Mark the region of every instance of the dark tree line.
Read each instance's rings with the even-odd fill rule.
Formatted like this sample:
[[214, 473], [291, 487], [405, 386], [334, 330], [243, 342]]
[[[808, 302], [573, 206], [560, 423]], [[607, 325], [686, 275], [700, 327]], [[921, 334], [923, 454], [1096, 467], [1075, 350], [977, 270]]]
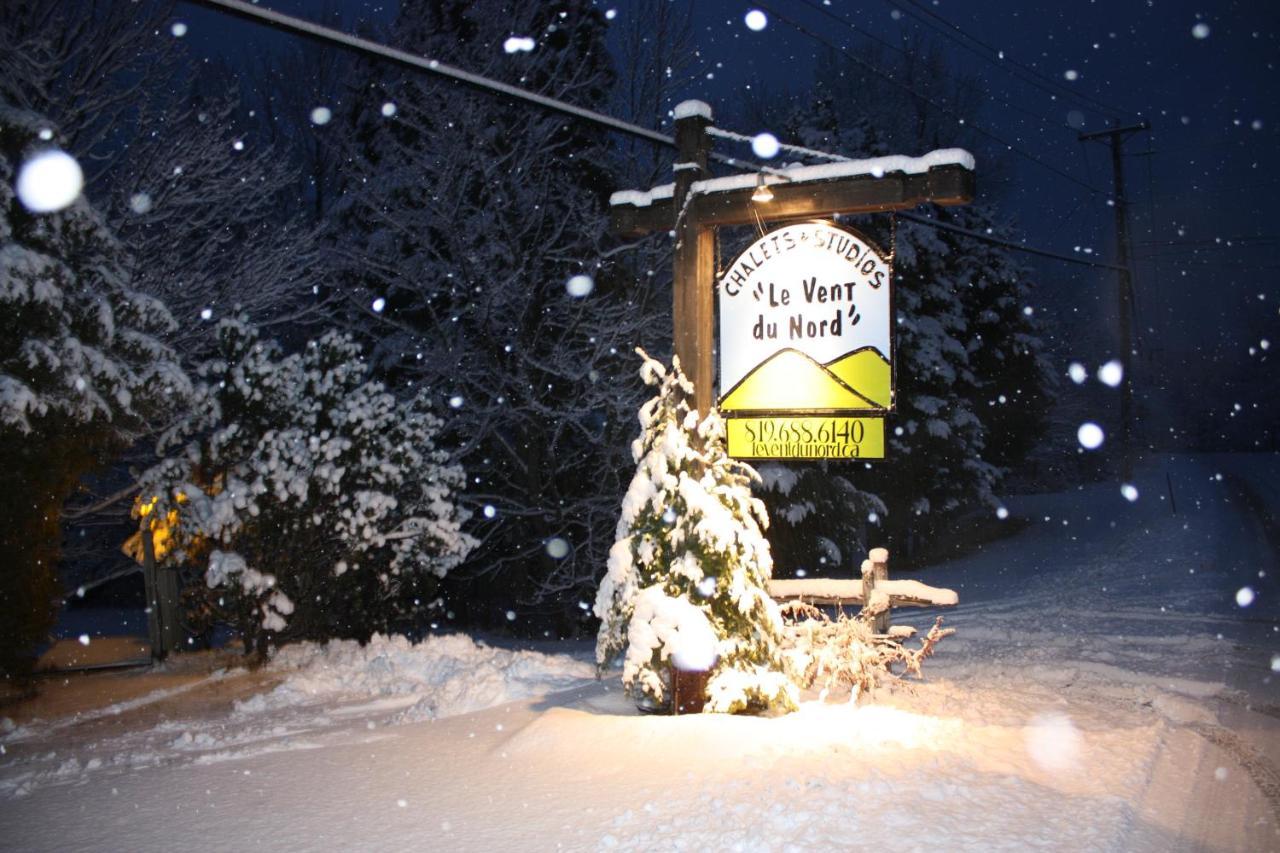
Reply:
[[[166, 307], [175, 322], [158, 326], [153, 336], [186, 375], [218, 376], [218, 320], [240, 317], [278, 358], [337, 327], [360, 344], [343, 349], [360, 371], [441, 424], [434, 440], [467, 475], [459, 500], [476, 547], [444, 578], [439, 597], [409, 596], [396, 624], [504, 624], [526, 632], [594, 630], [587, 611], [614, 536], [643, 389], [635, 378], [634, 347], [670, 351], [670, 240], [666, 235], [624, 246], [608, 232], [607, 201], [612, 190], [667, 181], [666, 154], [559, 116], [437, 79], [309, 46], [286, 45], [255, 69], [234, 73], [200, 62], [173, 33], [172, 3], [104, 4], [90, 17], [68, 2], [10, 4], [0, 25], [0, 100], [58, 131], [58, 143], [85, 164], [88, 181], [82, 207], [53, 217], [97, 216], [122, 281]], [[1022, 456], [1043, 421], [1045, 374], [1034, 318], [1026, 317], [1027, 273], [1001, 251], [913, 225], [898, 230], [900, 402], [887, 463], [870, 466], [806, 465], [766, 469], [780, 568], [850, 562], [868, 541], [931, 533], [973, 506], [992, 506], [1000, 476]], [[538, 3], [407, 0], [373, 37], [492, 78], [660, 129], [699, 68], [687, 14], [656, 0], [618, 23], [584, 0]], [[166, 409], [144, 417], [59, 470], [47, 502], [82, 531], [100, 523], [101, 536], [75, 537], [62, 573], [73, 578], [119, 566], [118, 540], [137, 528], [129, 510], [143, 494], [136, 476], [156, 464], [155, 439], [205, 397], [174, 392]], [[853, 157], [924, 150], [951, 142], [925, 102], [884, 113], [893, 98], [833, 61], [801, 102], [748, 104], [745, 111], [789, 141]], [[903, 65], [949, 99], [978, 97], [929, 57]], [[386, 622], [371, 594], [368, 612], [338, 619], [334, 635], [359, 636]], [[995, 209], [980, 206], [937, 214], [968, 228], [1001, 228]], [[28, 598], [3, 603], [14, 613], [57, 595], [48, 571]], [[13, 648], [30, 648], [51, 622], [46, 608]], [[337, 582], [322, 559], [302, 586]], [[859, 225], [887, 244], [887, 224], [882, 218]], [[47, 521], [36, 539], [55, 544], [59, 521]], [[533, 50], [506, 47], [512, 33], [533, 39]], [[23, 437], [7, 425], [0, 444], [17, 448]], [[56, 548], [38, 558], [46, 568], [57, 560]], [[9, 169], [27, 155], [16, 145]]]

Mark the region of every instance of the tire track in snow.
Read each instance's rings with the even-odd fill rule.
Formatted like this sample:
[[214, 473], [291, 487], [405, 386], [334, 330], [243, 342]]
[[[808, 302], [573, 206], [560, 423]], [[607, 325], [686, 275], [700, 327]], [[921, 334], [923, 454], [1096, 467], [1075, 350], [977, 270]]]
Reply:
[[1280, 772], [1275, 765], [1237, 734], [1220, 726], [1206, 723], [1192, 723], [1189, 728], [1231, 756], [1245, 771], [1268, 802], [1276, 822], [1280, 825]]

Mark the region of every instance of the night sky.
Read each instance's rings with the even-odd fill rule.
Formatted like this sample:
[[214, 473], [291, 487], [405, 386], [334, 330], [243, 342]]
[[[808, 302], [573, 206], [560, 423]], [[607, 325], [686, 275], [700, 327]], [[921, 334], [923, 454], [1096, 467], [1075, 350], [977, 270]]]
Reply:
[[[1131, 136], [1124, 149], [1134, 255], [1138, 357], [1134, 373], [1153, 433], [1208, 434], [1244, 449], [1280, 422], [1280, 405], [1266, 389], [1274, 386], [1275, 349], [1263, 350], [1261, 341], [1280, 346], [1280, 291], [1275, 284], [1280, 258], [1268, 200], [1280, 185], [1276, 158], [1280, 113], [1276, 9], [1268, 2], [1191, 3], [1186, 0], [997, 3], [929, 0], [774, 0], [764, 5], [717, 0], [694, 5], [695, 42], [706, 71], [686, 95], [709, 101], [729, 129], [753, 133], [771, 128], [734, 126], [748, 90], [778, 98], [802, 96], [811, 83], [818, 57], [832, 49], [863, 56], [919, 37], [941, 48], [951, 68], [976, 79], [989, 99], [956, 130], [954, 143], [977, 154], [980, 196], [992, 198], [1028, 244], [1069, 255], [1112, 262], [1115, 256], [1111, 158], [1106, 143], [1077, 141], [1079, 132], [1148, 120], [1153, 129]], [[1115, 355], [1111, 319], [1116, 275], [1104, 270], [1024, 256], [1039, 284], [1037, 310], [1058, 326], [1055, 354], [1096, 366]], [[184, 3], [193, 49], [236, 68], [258, 52], [284, 49], [291, 38]], [[274, 0], [263, 5], [315, 19], [334, 6], [348, 29], [385, 25], [394, 18], [395, 3]], [[743, 16], [754, 7], [767, 12], [769, 24], [759, 32], [746, 27]], [[613, 26], [625, 24], [631, 3], [606, 1], [601, 8], [616, 10]]]

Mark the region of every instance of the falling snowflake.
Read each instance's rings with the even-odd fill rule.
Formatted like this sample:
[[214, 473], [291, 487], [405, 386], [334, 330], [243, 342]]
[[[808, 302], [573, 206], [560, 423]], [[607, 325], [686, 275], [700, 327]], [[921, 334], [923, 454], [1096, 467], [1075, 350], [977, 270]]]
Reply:
[[1034, 762], [1044, 770], [1053, 771], [1069, 770], [1077, 766], [1083, 745], [1083, 738], [1069, 717], [1060, 713], [1046, 713], [1033, 718], [1025, 732], [1026, 750]]
[[381, 114], [385, 117], [391, 117], [395, 115], [397, 111], [396, 105], [392, 102], [387, 101], [381, 106]]
[[779, 153], [780, 147], [779, 140], [772, 134], [767, 132], [763, 132], [756, 135], [752, 140], [752, 149], [756, 156], [766, 159], [774, 158]]
[[566, 283], [566, 289], [569, 295], [575, 298], [581, 298], [590, 294], [594, 287], [594, 281], [591, 276], [583, 274], [578, 274], [570, 277]]
[[560, 537], [554, 537], [546, 541], [545, 547], [546, 553], [554, 559], [562, 559], [569, 554], [570, 547], [567, 541]]
[[382, 297], [377, 297], [372, 301], [371, 306], [372, 310], [377, 313], [381, 313], [384, 309], [386, 305], [386, 300]]
[[1249, 607], [1254, 601], [1256, 597], [1254, 590], [1250, 587], [1246, 586], [1239, 589], [1236, 594], [1236, 602], [1238, 606], [1242, 608]]
[[328, 107], [322, 106], [317, 106], [310, 113], [310, 119], [313, 124], [320, 126], [327, 124], [332, 118], [332, 112]]
[[174, 37], [180, 38], [186, 35], [188, 31], [188, 26], [185, 22], [174, 22], [171, 27], [171, 32]]
[[1098, 379], [1105, 384], [1111, 387], [1118, 387], [1123, 380], [1124, 372], [1122, 364], [1117, 360], [1111, 360], [1099, 367], [1097, 374]]
[[136, 214], [140, 215], [148, 213], [152, 209], [153, 203], [150, 195], [144, 192], [139, 192], [132, 195], [129, 200], [130, 209]]
[[1068, 368], [1068, 375], [1075, 384], [1081, 384], [1087, 380], [1087, 371], [1081, 363], [1077, 362], [1072, 362]]
[[1199, 22], [1192, 27], [1191, 32], [1194, 38], [1202, 40], [1208, 38], [1211, 31], [1209, 25], [1203, 22]]
[[1139, 496], [1139, 491], [1133, 484], [1125, 483], [1121, 485], [1120, 491], [1123, 497], [1130, 502], [1135, 502]]
[[49, 213], [61, 210], [72, 204], [80, 194], [83, 184], [83, 173], [79, 164], [72, 156], [61, 150], [53, 149], [40, 152], [31, 157], [21, 167], [16, 184], [17, 197], [27, 209], [34, 213]]
[[491, 505], [484, 505], [482, 512], [483, 516], [487, 519], [493, 519], [496, 515], [496, 509]]
[[758, 9], [752, 9], [745, 14], [744, 21], [747, 27], [753, 31], [760, 32], [768, 25], [768, 19], [764, 12]]
[[536, 45], [533, 38], [512, 36], [504, 41], [504, 49], [506, 53], [511, 54], [519, 52], [528, 52], [533, 51]]
[[90, 636], [86, 633], [79, 635], [78, 640], [80, 644], [84, 646], [88, 646], [91, 641]]
[[1079, 443], [1086, 449], [1091, 450], [1096, 449], [1102, 445], [1105, 437], [1104, 433], [1101, 427], [1095, 423], [1091, 422], [1086, 422], [1079, 427], [1077, 435]]

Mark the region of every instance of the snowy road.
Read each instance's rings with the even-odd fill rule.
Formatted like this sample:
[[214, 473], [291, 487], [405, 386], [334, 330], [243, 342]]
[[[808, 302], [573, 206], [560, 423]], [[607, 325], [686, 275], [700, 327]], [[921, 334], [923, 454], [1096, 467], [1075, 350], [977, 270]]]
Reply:
[[[139, 695], [95, 713], [19, 722], [0, 737], [0, 839], [13, 850], [599, 850], [796, 850], [884, 848], [899, 850], [1280, 850], [1280, 686], [1271, 659], [1280, 652], [1276, 553], [1268, 541], [1257, 495], [1245, 501], [1241, 485], [1280, 474], [1274, 458], [1174, 460], [1144, 469], [1137, 502], [1125, 501], [1115, 484], [1009, 501], [1013, 512], [1035, 520], [1021, 533], [921, 576], [929, 582], [959, 589], [962, 602], [947, 618], [960, 629], [925, 666], [928, 682], [857, 707], [812, 704], [780, 719], [637, 716], [612, 681], [592, 679], [588, 644], [514, 653], [450, 636], [412, 647], [402, 641], [289, 650], [258, 672], [162, 674], [97, 674], [81, 681], [101, 689], [113, 679], [168, 679], [162, 692]], [[1248, 607], [1236, 601], [1245, 585], [1255, 594]]]

